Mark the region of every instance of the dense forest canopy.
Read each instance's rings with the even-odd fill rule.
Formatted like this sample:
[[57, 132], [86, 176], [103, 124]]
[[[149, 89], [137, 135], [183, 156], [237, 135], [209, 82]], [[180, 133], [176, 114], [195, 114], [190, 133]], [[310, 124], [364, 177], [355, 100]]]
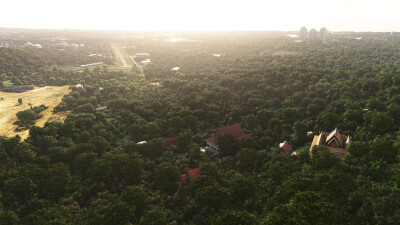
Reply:
[[[0, 81], [53, 85], [82, 84], [83, 88], [75, 87], [53, 111], [72, 111], [63, 123], [47, 123], [43, 128], [31, 127], [29, 138], [21, 143], [19, 137], [10, 138], [0, 137], [0, 223], [13, 224], [400, 224], [400, 166], [399, 162], [400, 138], [398, 131], [400, 123], [400, 38], [389, 34], [357, 33], [332, 34], [327, 44], [316, 41], [297, 42], [285, 33], [273, 32], [218, 32], [214, 33], [178, 33], [174, 36], [148, 33], [134, 34], [123, 33], [119, 39], [103, 34], [102, 38], [90, 36], [75, 38], [106, 52], [110, 46], [95, 43], [122, 42], [131, 56], [142, 51], [150, 54], [151, 63], [143, 67], [144, 77], [139, 76], [139, 70], [134, 68], [129, 72], [109, 71], [108, 65], [79, 71], [67, 70], [56, 63], [62, 56], [37, 49], [33, 52], [26, 49], [0, 49]], [[214, 135], [217, 129], [239, 122], [250, 138], [241, 138], [231, 147], [235, 150], [219, 155], [199, 151], [205, 144], [204, 139]], [[352, 142], [344, 161], [323, 147], [314, 147], [312, 158], [309, 153], [312, 136], [306, 132], [330, 131], [337, 127], [344, 134], [352, 136]], [[277, 150], [277, 145], [285, 140], [289, 141], [298, 154], [296, 159]], [[187, 186], [179, 180], [179, 176], [194, 168], [200, 168], [199, 173]], [[178, 142], [170, 148], [164, 149], [164, 140], [175, 136]], [[67, 63], [78, 65], [85, 60], [75, 59]]]

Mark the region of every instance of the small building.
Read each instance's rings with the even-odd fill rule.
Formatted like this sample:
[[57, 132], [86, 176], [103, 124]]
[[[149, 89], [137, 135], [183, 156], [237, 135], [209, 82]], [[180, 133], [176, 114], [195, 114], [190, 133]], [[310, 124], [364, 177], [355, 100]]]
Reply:
[[204, 140], [207, 142], [207, 146], [204, 148], [208, 151], [219, 153], [217, 138], [217, 136], [220, 134], [227, 133], [231, 133], [236, 137], [234, 138], [238, 139], [242, 137], [248, 137], [249, 135], [244, 133], [242, 130], [240, 123], [238, 123], [222, 128], [218, 129], [215, 135]]
[[34, 44], [33, 47], [36, 48], [41, 49], [42, 47], [42, 45], [38, 44]]
[[74, 86], [77, 88], [83, 88], [83, 85], [82, 84], [78, 84]]
[[138, 142], [137, 145], [140, 145], [147, 144], [147, 141], [140, 141], [142, 142]]
[[285, 139], [285, 141], [279, 144], [279, 150], [280, 150], [286, 155], [288, 155], [292, 149], [292, 147]]
[[150, 54], [146, 53], [136, 53], [135, 56], [137, 58], [145, 58], [150, 57]]
[[186, 171], [188, 172], [184, 174], [179, 177], [182, 182], [187, 185], [191, 184], [190, 183], [190, 179], [192, 179], [200, 175], [199, 172], [200, 172], [200, 168], [196, 168], [188, 171]]
[[80, 65], [81, 68], [85, 68], [89, 67], [98, 66], [104, 64], [104, 62], [99, 62], [95, 63], [87, 64], [84, 65]]
[[151, 62], [150, 59], [147, 59], [142, 61], [141, 60], [141, 64], [145, 66], [146, 65], [150, 63]]
[[106, 110], [107, 108], [107, 106], [102, 106], [97, 108], [94, 110], [99, 111]]
[[35, 45], [30, 42], [27, 42], [22, 46], [27, 47], [32, 47]]
[[165, 139], [164, 142], [164, 149], [168, 149], [169, 148], [173, 146], [171, 145], [175, 145], [177, 144], [176, 137], [172, 137], [172, 138]]
[[312, 155], [312, 148], [319, 145], [324, 146], [328, 148], [330, 152], [335, 153], [342, 157], [346, 154], [351, 141], [351, 136], [341, 135], [337, 128], [335, 128], [332, 132], [328, 133], [329, 132], [321, 132], [319, 135], [315, 135], [312, 143], [310, 149], [310, 155]]

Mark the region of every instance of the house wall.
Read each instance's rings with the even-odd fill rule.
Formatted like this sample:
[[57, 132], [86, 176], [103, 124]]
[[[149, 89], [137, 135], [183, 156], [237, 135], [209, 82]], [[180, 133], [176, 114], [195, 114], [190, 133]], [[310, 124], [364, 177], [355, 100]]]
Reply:
[[211, 149], [212, 150], [217, 151], [215, 152], [219, 152], [219, 150], [217, 146], [209, 142], [207, 142], [207, 147]]

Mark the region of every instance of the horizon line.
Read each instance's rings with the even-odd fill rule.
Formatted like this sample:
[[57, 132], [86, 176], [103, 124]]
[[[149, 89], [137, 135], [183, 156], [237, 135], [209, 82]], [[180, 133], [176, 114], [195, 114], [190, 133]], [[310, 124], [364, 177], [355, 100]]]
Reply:
[[[272, 30], [264, 29], [225, 29], [227, 30], [221, 29], [209, 29], [211, 30], [203, 29], [197, 29], [199, 30], [193, 29], [194, 30], [188, 29], [182, 30], [176, 29], [165, 29], [167, 30], [159, 29], [152, 29], [146, 30], [136, 29], [138, 30], [132, 29], [102, 29], [80, 28], [39, 28], [17, 27], [1, 27], [0, 25], [0, 30], [5, 29], [38, 30], [44, 30], [48, 31], [52, 30], [63, 31], [103, 31], [122, 32], [299, 32], [301, 27], [297, 30], [278, 30], [270, 29]], [[343, 32], [369, 33], [383, 33], [400, 32], [395, 30], [385, 31], [361, 30], [331, 30], [326, 27], [329, 33], [330, 32], [340, 33]], [[312, 29], [317, 29], [317, 28], [304, 26], [307, 30]]]

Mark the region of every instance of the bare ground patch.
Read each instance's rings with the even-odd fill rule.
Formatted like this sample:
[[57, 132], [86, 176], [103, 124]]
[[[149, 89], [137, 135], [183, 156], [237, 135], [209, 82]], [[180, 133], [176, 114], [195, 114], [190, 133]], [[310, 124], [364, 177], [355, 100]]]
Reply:
[[[35, 124], [37, 126], [43, 127], [46, 122], [50, 121], [56, 121], [60, 122], [64, 121], [69, 112], [62, 112], [54, 114], [52, 111], [62, 100], [62, 96], [70, 92], [68, 84], [64, 86], [49, 86], [40, 88], [36, 88], [32, 90], [26, 92], [20, 93], [16, 93], [0, 92], [0, 136], [14, 137], [16, 135], [20, 135], [22, 139], [26, 139], [29, 135], [29, 130], [18, 132], [15, 131], [16, 125], [12, 124], [17, 120], [16, 113], [23, 110], [30, 108], [29, 102], [33, 106], [37, 106], [43, 104], [50, 107], [39, 114], [44, 116], [37, 120]], [[20, 106], [18, 103], [18, 98], [21, 98], [23, 102]]]

